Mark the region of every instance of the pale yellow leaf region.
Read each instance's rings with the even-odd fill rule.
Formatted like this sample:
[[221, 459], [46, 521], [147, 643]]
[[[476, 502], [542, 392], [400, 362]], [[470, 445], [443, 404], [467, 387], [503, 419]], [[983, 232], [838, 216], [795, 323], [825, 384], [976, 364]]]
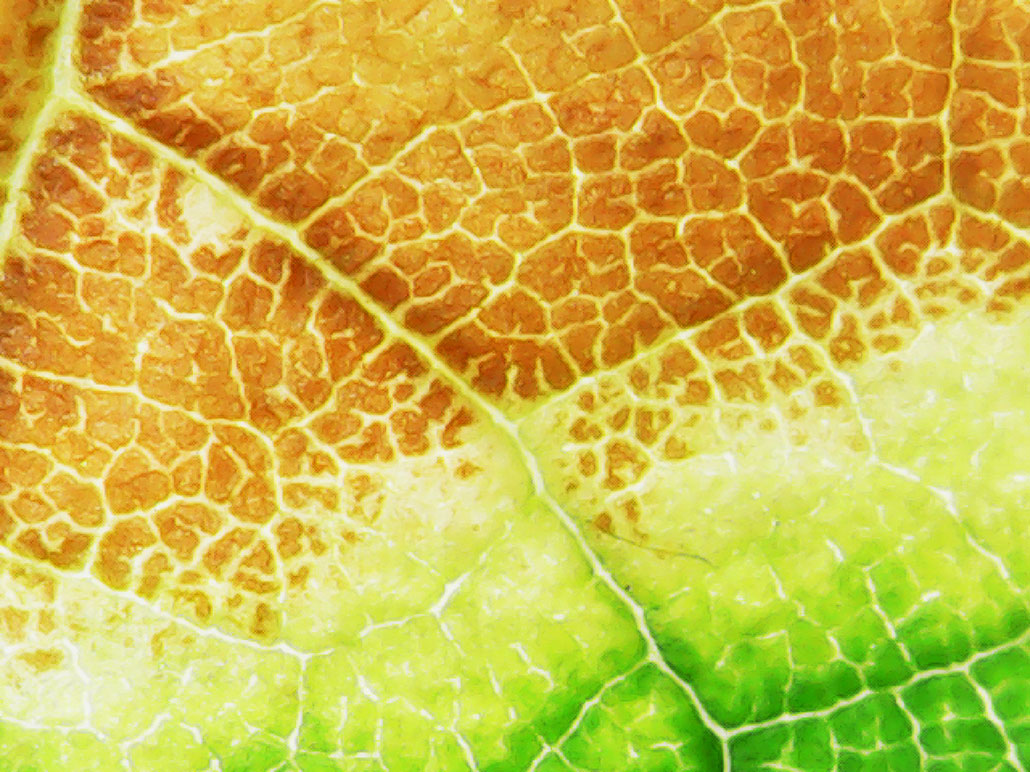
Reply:
[[[757, 770], [952, 769], [973, 757], [1014, 772], [1029, 763], [1030, 685], [1017, 677], [1029, 623], [1030, 485], [1027, 380], [1030, 364], [1030, 11], [1012, 0], [793, 0], [733, 3], [668, 0], [10, 0], [0, 17], [0, 768], [188, 770]], [[964, 733], [942, 727], [956, 715], [981, 723]]]

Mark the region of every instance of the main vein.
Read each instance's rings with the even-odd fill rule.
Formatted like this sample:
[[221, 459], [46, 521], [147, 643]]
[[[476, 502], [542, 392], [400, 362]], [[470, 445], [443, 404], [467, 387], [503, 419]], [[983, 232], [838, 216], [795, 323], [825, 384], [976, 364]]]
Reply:
[[391, 335], [407, 344], [436, 369], [464, 399], [486, 417], [495, 428], [507, 437], [517, 451], [530, 478], [535, 493], [568, 532], [594, 573], [630, 613], [646, 647], [646, 657], [685, 693], [704, 724], [720, 741], [723, 747], [724, 769], [728, 770], [727, 731], [710, 714], [691, 685], [680, 676], [665, 657], [648, 622], [644, 607], [622, 587], [587, 540], [581, 528], [549, 491], [538, 461], [524, 444], [516, 425], [495, 406], [489, 403], [445, 363], [438, 356], [429, 344], [414, 335], [379, 307], [358, 284], [332, 266], [291, 227], [269, 217], [222, 180], [191, 159], [144, 133], [128, 121], [97, 103], [82, 87], [74, 62], [74, 47], [83, 0], [68, 0], [55, 33], [53, 66], [49, 74], [50, 92], [33, 123], [28, 137], [21, 148], [9, 179], [8, 199], [0, 215], [0, 257], [16, 232], [19, 203], [28, 183], [33, 161], [40, 151], [47, 131], [63, 111], [69, 110], [91, 117], [149, 151], [158, 158], [203, 184], [240, 211], [253, 225], [283, 241], [317, 268], [331, 285], [352, 297]]

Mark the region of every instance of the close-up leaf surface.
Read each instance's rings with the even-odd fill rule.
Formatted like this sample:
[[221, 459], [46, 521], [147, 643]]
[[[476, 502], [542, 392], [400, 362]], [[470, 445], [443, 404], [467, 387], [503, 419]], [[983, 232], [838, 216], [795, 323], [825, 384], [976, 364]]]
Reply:
[[0, 769], [21, 772], [759, 772], [1025, 772], [1030, 765], [1030, 73], [1030, 9], [1016, 0], [784, 0], [735, 3], [633, 0], [3, 0], [0, 20]]

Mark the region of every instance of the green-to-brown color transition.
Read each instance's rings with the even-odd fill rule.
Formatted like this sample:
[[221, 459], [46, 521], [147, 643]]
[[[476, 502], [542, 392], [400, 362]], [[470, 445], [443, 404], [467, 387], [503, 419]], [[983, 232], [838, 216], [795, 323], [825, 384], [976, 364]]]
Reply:
[[1001, 772], [1030, 770], [1030, 7], [1013, 0], [0, 0], [0, 772]]

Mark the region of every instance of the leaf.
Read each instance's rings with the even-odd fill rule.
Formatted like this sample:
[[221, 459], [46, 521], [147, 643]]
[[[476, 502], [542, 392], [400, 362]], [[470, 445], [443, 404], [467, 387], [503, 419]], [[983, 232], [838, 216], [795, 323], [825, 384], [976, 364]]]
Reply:
[[0, 18], [0, 597], [0, 768], [23, 770], [441, 770], [1022, 770], [1030, 763], [1027, 587], [1028, 256], [1023, 123], [1027, 10], [1003, 0], [706, 7], [638, 1], [325, 3], [286, 1], [70, 0], [7, 4]]

